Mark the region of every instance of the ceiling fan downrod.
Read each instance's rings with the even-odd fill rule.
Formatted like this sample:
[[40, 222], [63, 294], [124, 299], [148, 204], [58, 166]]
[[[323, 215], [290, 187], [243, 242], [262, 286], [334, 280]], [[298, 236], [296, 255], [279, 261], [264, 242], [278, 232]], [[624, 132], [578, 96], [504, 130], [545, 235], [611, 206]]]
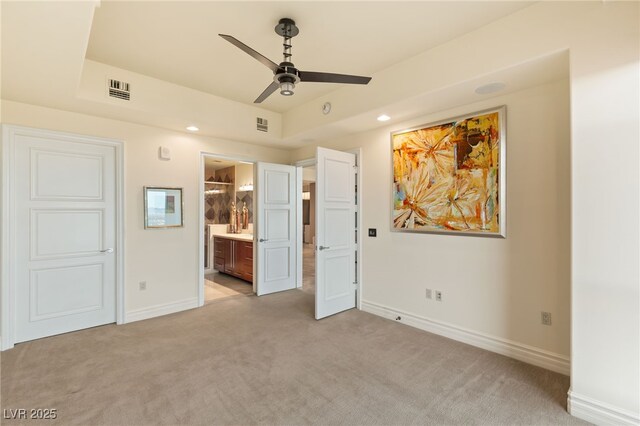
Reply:
[[294, 93], [295, 84], [299, 81], [298, 73], [291, 61], [292, 56], [291, 51], [292, 46], [291, 42], [291, 38], [295, 37], [300, 31], [293, 20], [288, 18], [282, 18], [274, 29], [277, 34], [283, 37], [283, 61], [280, 65], [280, 69], [284, 72], [277, 72], [275, 78], [279, 85], [280, 93], [285, 96], [292, 96]]
[[298, 28], [293, 20], [288, 18], [282, 18], [276, 26], [274, 30], [279, 35], [283, 37], [283, 46], [284, 50], [283, 52], [284, 62], [290, 62], [292, 45], [291, 44], [291, 38], [295, 37], [299, 32]]

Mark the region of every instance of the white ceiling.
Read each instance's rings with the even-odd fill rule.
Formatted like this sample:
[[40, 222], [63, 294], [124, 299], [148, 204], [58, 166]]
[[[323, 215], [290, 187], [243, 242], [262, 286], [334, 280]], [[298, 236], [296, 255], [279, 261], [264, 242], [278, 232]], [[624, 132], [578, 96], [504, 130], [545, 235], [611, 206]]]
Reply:
[[[451, 79], [440, 70], [451, 70], [447, 63], [433, 63], [432, 58], [457, 59], [440, 50], [465, 45], [475, 53], [480, 50], [473, 38], [504, 16], [531, 4], [495, 1], [465, 2], [332, 2], [318, 1], [292, 2], [220, 2], [106, 1], [96, 2], [80, 1], [2, 2], [2, 99], [186, 132], [186, 125], [197, 124], [201, 135], [231, 141], [289, 149], [304, 147], [349, 134], [398, 123], [419, 116], [538, 85], [568, 76], [568, 62], [565, 53], [550, 54], [508, 62], [481, 61], [476, 69], [460, 69]], [[368, 86], [301, 84], [293, 97], [273, 96], [257, 108], [252, 102], [270, 81], [270, 70], [216, 35], [229, 33], [276, 61], [280, 61], [281, 40], [272, 30], [281, 16], [294, 18], [302, 31], [294, 40], [293, 60], [301, 69], [370, 75], [374, 78]], [[106, 77], [132, 82], [132, 102], [123, 102], [106, 96]], [[506, 89], [496, 94], [479, 96], [473, 92], [477, 86], [495, 81], [506, 83]], [[256, 117], [269, 118], [269, 132], [256, 131]], [[330, 115], [323, 115], [320, 108], [328, 100], [334, 105]], [[374, 119], [383, 112], [393, 117], [384, 125]]]
[[[216, 35], [222, 33], [231, 35], [278, 63], [282, 61], [282, 39], [273, 30], [279, 19], [285, 17], [295, 19], [301, 33], [293, 39], [293, 62], [302, 70], [331, 72], [369, 76], [392, 65], [528, 6], [532, 2], [436, 2], [432, 1], [386, 2], [269, 2], [217, 2], [103, 1], [95, 12], [86, 57], [89, 59], [250, 105], [272, 80], [272, 71]], [[284, 97], [276, 93], [262, 103], [261, 107], [280, 112], [296, 107], [339, 88], [341, 85], [321, 83], [298, 84], [294, 97]]]

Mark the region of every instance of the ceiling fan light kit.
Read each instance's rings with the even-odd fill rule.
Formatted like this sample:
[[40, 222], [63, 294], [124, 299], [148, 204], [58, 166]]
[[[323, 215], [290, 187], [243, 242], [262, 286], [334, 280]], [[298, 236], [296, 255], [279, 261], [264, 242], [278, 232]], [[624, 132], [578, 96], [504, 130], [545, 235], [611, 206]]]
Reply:
[[296, 84], [300, 82], [317, 82], [332, 83], [355, 84], [368, 84], [372, 77], [368, 77], [320, 72], [311, 72], [298, 70], [291, 61], [291, 39], [299, 34], [299, 30], [292, 19], [286, 18], [282, 18], [276, 26], [274, 30], [278, 35], [283, 37], [283, 61], [279, 64], [277, 64], [255, 50], [229, 35], [221, 34], [218, 35], [254, 58], [264, 65], [271, 69], [274, 74], [273, 81], [256, 99], [253, 103], [260, 103], [263, 101], [275, 91], [279, 89], [282, 96], [293, 96]]

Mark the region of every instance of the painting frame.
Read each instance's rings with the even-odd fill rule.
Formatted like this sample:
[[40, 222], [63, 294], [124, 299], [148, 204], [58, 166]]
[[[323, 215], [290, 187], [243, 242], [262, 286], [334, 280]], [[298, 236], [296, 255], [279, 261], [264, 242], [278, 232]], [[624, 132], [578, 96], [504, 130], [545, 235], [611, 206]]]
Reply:
[[184, 226], [184, 217], [183, 188], [162, 187], [154, 186], [143, 186], [144, 198], [144, 229], [157, 229], [176, 228]]
[[[390, 213], [390, 227], [392, 232], [404, 233], [435, 234], [468, 236], [502, 238], [506, 238], [507, 215], [506, 202], [506, 182], [507, 152], [506, 143], [507, 139], [506, 124], [506, 104], [495, 107], [472, 112], [432, 122], [409, 128], [391, 132], [390, 137], [391, 188]], [[427, 131], [435, 128], [449, 125], [456, 126], [461, 122], [496, 113], [498, 122], [497, 128], [498, 132], [498, 139], [496, 145], [498, 149], [497, 158], [496, 187], [497, 193], [494, 198], [498, 207], [493, 210], [497, 217], [497, 229], [492, 230], [454, 229], [439, 228], [434, 226], [422, 226], [418, 228], [412, 228], [396, 225], [402, 220], [401, 211], [396, 208], [400, 192], [397, 180], [396, 160], [394, 158], [396, 137], [420, 131]], [[457, 165], [457, 146], [453, 150], [454, 173], [450, 178], [455, 180], [458, 172]]]

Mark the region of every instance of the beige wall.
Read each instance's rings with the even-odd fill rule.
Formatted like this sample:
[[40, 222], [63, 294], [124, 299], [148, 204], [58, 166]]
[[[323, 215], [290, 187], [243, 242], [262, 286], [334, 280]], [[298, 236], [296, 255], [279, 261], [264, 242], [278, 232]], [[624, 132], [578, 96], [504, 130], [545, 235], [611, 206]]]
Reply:
[[[567, 79], [557, 82], [409, 121], [332, 141], [322, 146], [339, 149], [362, 148], [362, 228], [378, 228], [378, 238], [363, 237], [363, 304], [373, 304], [542, 349], [568, 358], [570, 338], [570, 176], [569, 91]], [[503, 104], [507, 105], [507, 235], [505, 239], [391, 232], [391, 187], [390, 132], [419, 125]], [[443, 291], [443, 302], [439, 303], [425, 298], [425, 288]], [[540, 312], [544, 310], [553, 313], [553, 327], [540, 325]], [[295, 160], [312, 156], [312, 147], [294, 152]]]
[[[126, 312], [131, 312], [156, 306], [197, 299], [198, 290], [198, 263], [200, 151], [266, 161], [287, 163], [289, 159], [289, 152], [235, 142], [170, 131], [162, 129], [2, 100], [2, 123], [26, 126], [124, 140], [125, 154], [125, 281]], [[184, 228], [146, 231], [143, 226], [143, 189], [145, 185], [184, 187]], [[173, 158], [169, 161], [158, 161], [158, 146], [170, 147]], [[141, 292], [138, 288], [139, 281], [147, 281], [147, 290]]]

